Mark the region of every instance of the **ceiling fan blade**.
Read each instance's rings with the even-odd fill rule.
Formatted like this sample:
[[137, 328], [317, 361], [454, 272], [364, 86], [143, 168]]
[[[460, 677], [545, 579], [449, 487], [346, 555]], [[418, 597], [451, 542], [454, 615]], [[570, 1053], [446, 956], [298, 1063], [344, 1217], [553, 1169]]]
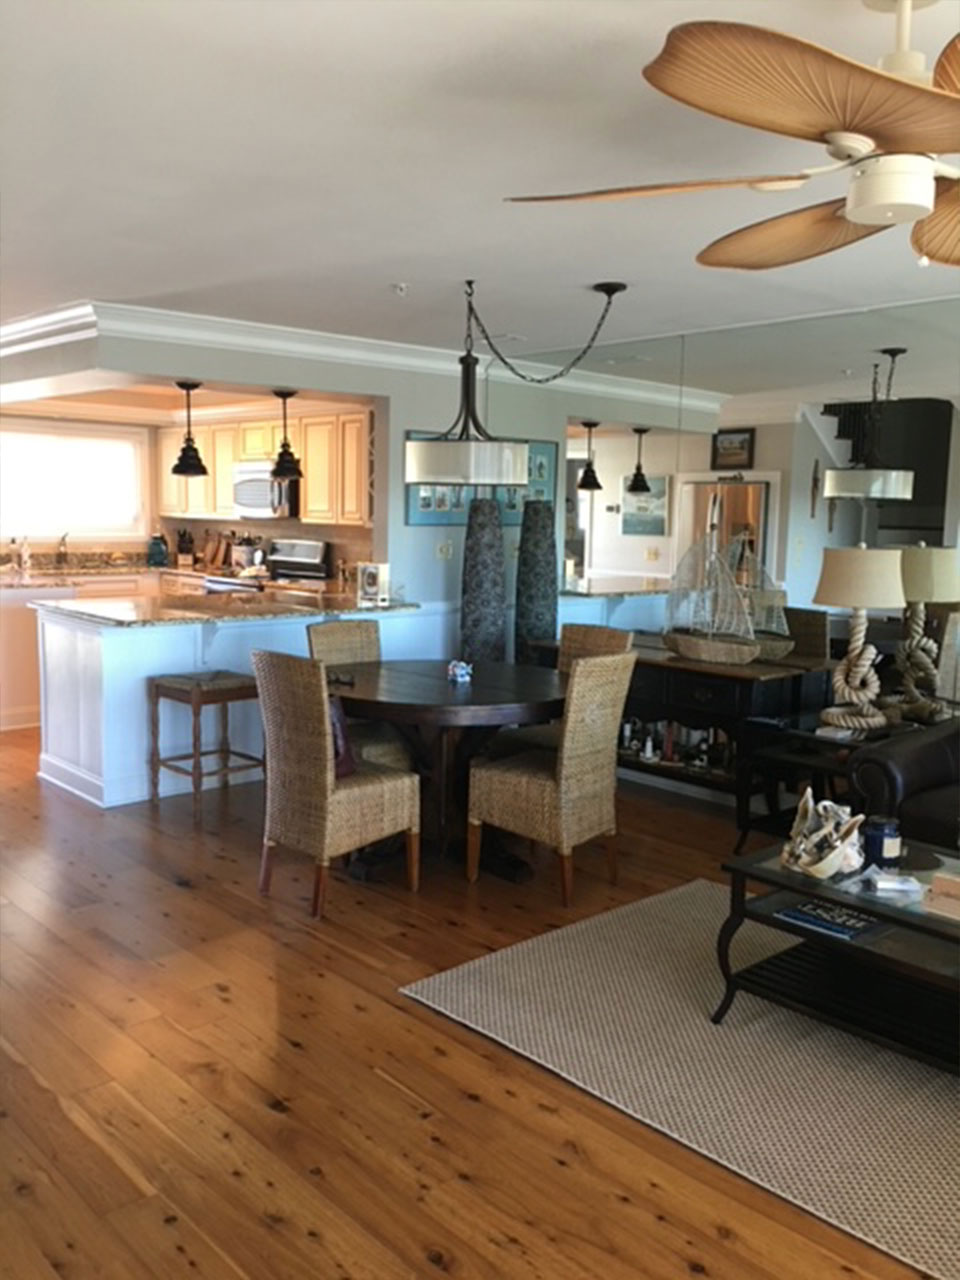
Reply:
[[936, 200], [932, 213], [915, 224], [911, 236], [911, 244], [918, 254], [926, 255], [929, 259], [942, 265], [960, 266], [960, 183], [949, 179], [938, 179]]
[[960, 32], [945, 45], [938, 58], [933, 71], [933, 83], [934, 87], [960, 97]]
[[741, 178], [696, 180], [592, 190], [572, 193], [515, 197], [508, 197], [507, 201], [518, 203], [613, 200], [643, 196], [739, 187], [768, 187], [772, 189], [791, 189], [802, 185], [809, 180], [810, 174], [802, 173], [779, 175], [765, 175]]
[[887, 229], [883, 226], [872, 226], [850, 222], [843, 216], [844, 198], [806, 207], [744, 227], [713, 242], [697, 255], [697, 262], [705, 266], [760, 270], [787, 265], [827, 253]]
[[659, 90], [691, 106], [726, 119], [794, 137], [822, 141], [829, 132], [848, 131], [867, 135], [881, 151], [949, 153], [960, 149], [960, 100], [942, 89], [913, 84], [797, 38], [745, 24], [705, 21], [684, 24], [672, 29], [659, 56], [642, 71], [646, 79]]

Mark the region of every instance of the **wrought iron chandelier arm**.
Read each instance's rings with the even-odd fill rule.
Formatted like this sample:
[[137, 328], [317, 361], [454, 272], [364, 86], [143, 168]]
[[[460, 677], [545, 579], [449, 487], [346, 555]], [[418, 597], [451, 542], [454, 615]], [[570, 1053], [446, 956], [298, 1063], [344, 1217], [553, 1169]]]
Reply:
[[528, 383], [542, 385], [551, 383], [567, 375], [585, 358], [594, 347], [611, 308], [614, 296], [626, 289], [626, 285], [616, 282], [597, 284], [594, 289], [605, 294], [606, 300], [598, 320], [587, 342], [581, 350], [558, 371], [544, 376], [537, 376], [524, 373], [497, 347], [478, 312], [473, 301], [473, 281], [467, 281], [468, 337], [470, 333], [470, 323], [474, 320], [492, 354], [517, 378]]

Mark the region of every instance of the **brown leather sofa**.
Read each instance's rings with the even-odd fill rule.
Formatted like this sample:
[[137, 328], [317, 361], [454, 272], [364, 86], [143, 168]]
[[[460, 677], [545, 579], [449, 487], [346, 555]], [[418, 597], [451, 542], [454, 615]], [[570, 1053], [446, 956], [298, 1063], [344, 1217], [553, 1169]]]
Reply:
[[850, 779], [860, 809], [868, 815], [898, 816], [902, 836], [952, 849], [960, 848], [960, 719], [953, 719], [934, 726], [867, 745], [854, 752], [850, 760]]

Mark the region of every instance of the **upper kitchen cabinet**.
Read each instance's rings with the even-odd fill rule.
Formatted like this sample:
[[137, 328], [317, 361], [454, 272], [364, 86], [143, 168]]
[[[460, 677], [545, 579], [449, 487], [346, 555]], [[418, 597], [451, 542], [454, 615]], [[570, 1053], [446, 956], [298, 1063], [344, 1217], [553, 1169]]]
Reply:
[[368, 412], [353, 412], [337, 415], [327, 415], [300, 419], [303, 447], [302, 463], [304, 474], [301, 490], [301, 520], [315, 523], [364, 526], [370, 522], [369, 416]]
[[[275, 421], [242, 423], [237, 429], [238, 439], [238, 460], [245, 461], [275, 459], [279, 451], [283, 437], [282, 423]], [[293, 453], [299, 457], [301, 435], [298, 422], [294, 420], [288, 423], [288, 436]]]
[[212, 472], [214, 511], [217, 516], [234, 518], [233, 466], [237, 458], [237, 432], [234, 426], [214, 426], [211, 430], [213, 443], [210, 460], [206, 463]]

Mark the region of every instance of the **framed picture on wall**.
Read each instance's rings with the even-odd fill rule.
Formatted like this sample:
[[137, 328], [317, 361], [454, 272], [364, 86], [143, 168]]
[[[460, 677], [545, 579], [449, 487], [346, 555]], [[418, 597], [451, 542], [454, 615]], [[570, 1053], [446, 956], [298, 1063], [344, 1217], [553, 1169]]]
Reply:
[[623, 476], [621, 486], [621, 534], [625, 536], [649, 536], [664, 537], [669, 535], [669, 477], [648, 475], [646, 478], [650, 488], [649, 492], [641, 494], [630, 493], [627, 488], [633, 476]]
[[755, 428], [720, 430], [713, 434], [711, 452], [711, 470], [749, 470], [753, 468], [755, 445]]
[[[529, 500], [556, 501], [558, 444], [554, 442], [530, 441], [528, 445], [528, 483], [524, 486], [495, 486], [491, 494], [500, 504], [502, 523], [504, 527], [521, 525], [524, 505]], [[478, 494], [477, 486], [453, 484], [407, 484], [406, 489], [406, 525], [466, 525], [470, 501]]]

